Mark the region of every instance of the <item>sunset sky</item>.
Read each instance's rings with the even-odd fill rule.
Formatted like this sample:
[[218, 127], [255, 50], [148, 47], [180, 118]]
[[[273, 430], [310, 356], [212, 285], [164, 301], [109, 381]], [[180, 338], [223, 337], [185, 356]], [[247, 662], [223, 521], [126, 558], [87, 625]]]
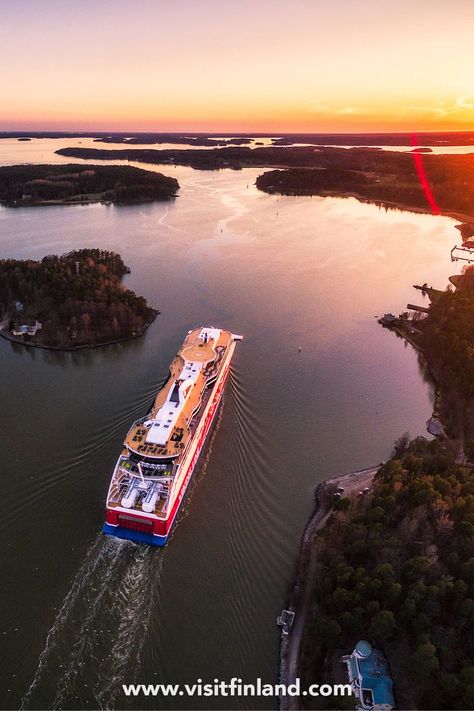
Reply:
[[0, 0], [0, 130], [18, 129], [204, 131], [345, 131], [474, 129], [474, 0], [227, 0]]

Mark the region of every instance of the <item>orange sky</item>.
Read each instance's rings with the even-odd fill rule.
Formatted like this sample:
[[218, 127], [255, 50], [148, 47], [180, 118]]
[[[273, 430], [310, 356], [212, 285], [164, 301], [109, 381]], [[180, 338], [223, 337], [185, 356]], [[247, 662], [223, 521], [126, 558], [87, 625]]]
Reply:
[[0, 19], [0, 129], [84, 129], [188, 131], [275, 131], [474, 130], [474, 86], [472, 29], [474, 25], [474, 1], [468, 0], [267, 0], [134, 0], [17, 0], [3, 7]]

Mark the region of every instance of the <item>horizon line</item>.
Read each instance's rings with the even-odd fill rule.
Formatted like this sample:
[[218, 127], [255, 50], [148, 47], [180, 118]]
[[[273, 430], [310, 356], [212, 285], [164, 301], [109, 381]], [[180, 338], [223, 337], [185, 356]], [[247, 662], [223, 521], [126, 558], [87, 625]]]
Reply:
[[293, 135], [310, 135], [314, 136], [335, 135], [341, 136], [360, 135], [401, 135], [458, 134], [474, 134], [474, 129], [441, 129], [419, 130], [411, 129], [401, 130], [333, 131], [311, 131], [305, 130], [293, 131], [238, 131], [224, 131], [214, 130], [210, 131], [178, 130], [144, 130], [126, 129], [122, 130], [116, 129], [112, 130], [106, 129], [57, 129], [52, 128], [44, 129], [30, 129], [17, 128], [13, 129], [0, 129], [0, 136], [4, 134], [18, 134], [22, 135], [59, 133], [68, 135], [107, 134], [114, 135], [118, 134], [153, 135], [188, 135], [193, 136], [197, 135], [231, 137], [238, 135], [243, 136], [275, 137]]

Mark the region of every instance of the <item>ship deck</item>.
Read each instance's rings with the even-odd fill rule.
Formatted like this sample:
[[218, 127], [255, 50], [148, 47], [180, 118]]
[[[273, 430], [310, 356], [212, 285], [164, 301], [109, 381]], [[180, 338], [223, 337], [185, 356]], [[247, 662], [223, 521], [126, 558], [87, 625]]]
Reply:
[[[107, 505], [111, 508], [120, 508], [124, 514], [135, 511], [143, 513], [142, 509], [141, 504], [135, 503], [133, 507], [127, 508], [122, 507], [120, 501], [109, 501]], [[166, 501], [163, 499], [161, 499], [156, 503], [155, 508], [153, 513], [160, 518], [166, 518]]]
[[[128, 433], [124, 443], [128, 449], [142, 456], [159, 459], [173, 458], [179, 456], [185, 448], [192, 434], [193, 417], [199, 409], [205, 393], [206, 385], [217, 377], [222, 364], [222, 356], [233, 340], [232, 333], [221, 330], [217, 339], [204, 342], [199, 338], [202, 329], [198, 328], [188, 334], [182, 346], [170, 366], [170, 377], [162, 389], [158, 392], [153, 405], [147, 417], [135, 423]], [[184, 368], [191, 363], [199, 364], [200, 369], [176, 421], [170, 430], [169, 436], [166, 444], [161, 445], [147, 442], [147, 429], [144, 425], [145, 420], [153, 420], [164, 404], [168, 401], [176, 382], [182, 378]]]

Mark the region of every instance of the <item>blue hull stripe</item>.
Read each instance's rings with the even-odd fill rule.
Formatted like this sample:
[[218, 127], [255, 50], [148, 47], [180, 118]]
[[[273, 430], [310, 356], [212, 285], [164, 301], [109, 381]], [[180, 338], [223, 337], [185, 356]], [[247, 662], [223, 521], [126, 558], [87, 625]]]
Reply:
[[167, 540], [167, 536], [162, 536], [123, 528], [105, 523], [102, 529], [103, 533], [124, 539], [139, 543], [144, 543], [155, 546], [164, 546]]

